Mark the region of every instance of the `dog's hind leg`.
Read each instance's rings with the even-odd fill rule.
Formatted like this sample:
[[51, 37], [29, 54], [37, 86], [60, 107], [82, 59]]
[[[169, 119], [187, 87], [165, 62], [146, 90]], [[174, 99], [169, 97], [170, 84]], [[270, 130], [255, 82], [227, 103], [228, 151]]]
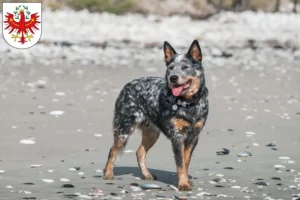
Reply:
[[104, 171], [104, 179], [105, 179], [109, 180], [114, 178], [113, 169], [115, 160], [118, 155], [119, 151], [124, 148], [127, 142], [129, 137], [133, 132], [135, 128], [133, 125], [129, 134], [121, 134], [119, 130], [117, 129], [114, 130], [114, 142], [111, 148], [109, 153], [108, 158]]
[[151, 174], [146, 166], [146, 160], [145, 162], [147, 152], [156, 142], [159, 137], [160, 134], [159, 131], [154, 129], [150, 127], [143, 126], [139, 128], [142, 130], [142, 142], [138, 149], [136, 153], [137, 157], [138, 164], [141, 170], [143, 176], [145, 180], [155, 180], [158, 178], [153, 174]]

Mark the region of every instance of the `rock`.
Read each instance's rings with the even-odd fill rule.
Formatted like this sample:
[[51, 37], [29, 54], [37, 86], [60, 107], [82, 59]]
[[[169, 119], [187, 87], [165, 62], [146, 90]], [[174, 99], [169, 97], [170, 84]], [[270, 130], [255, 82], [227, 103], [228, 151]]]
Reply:
[[241, 152], [237, 154], [239, 158], [240, 157], [245, 157], [252, 156], [252, 154], [250, 152], [244, 151], [242, 152]]
[[31, 139], [23, 139], [25, 140], [21, 140], [20, 143], [23, 144], [35, 144], [35, 141]]
[[253, 183], [260, 186], [267, 186], [269, 185], [265, 182], [261, 181], [259, 182]]
[[223, 151], [220, 151], [216, 152], [218, 156], [219, 155], [227, 155], [231, 152], [227, 149], [225, 148], [223, 148]]
[[70, 184], [64, 184], [63, 183], [62, 188], [75, 188], [74, 185]]
[[154, 184], [142, 184], [139, 186], [143, 189], [161, 189], [162, 187], [158, 185]]

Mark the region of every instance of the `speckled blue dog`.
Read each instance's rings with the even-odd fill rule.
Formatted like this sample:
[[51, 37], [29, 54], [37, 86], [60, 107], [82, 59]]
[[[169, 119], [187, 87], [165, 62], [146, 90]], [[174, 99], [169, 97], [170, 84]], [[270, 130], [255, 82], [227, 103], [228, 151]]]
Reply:
[[187, 54], [180, 55], [176, 53], [172, 46], [167, 42], [164, 43], [164, 50], [166, 66], [166, 71], [165, 78], [154, 77], [142, 78], [134, 80], [124, 86], [119, 95], [115, 104], [114, 118], [113, 122], [114, 138], [114, 142], [110, 150], [107, 163], [104, 172], [104, 179], [113, 179], [113, 170], [114, 162], [120, 150], [125, 147], [130, 135], [138, 128], [142, 131], [142, 142], [136, 153], [138, 163], [144, 178], [148, 180], [156, 179], [156, 176], [150, 173], [147, 168], [145, 163], [146, 153], [156, 142], [161, 132], [171, 141], [177, 168], [179, 190], [186, 191], [191, 190], [192, 184], [188, 176], [188, 169], [192, 153], [198, 142], [198, 138], [201, 131], [206, 122], [209, 110], [207, 97], [208, 95], [208, 90], [205, 84], [204, 70], [202, 66], [202, 56], [200, 47], [198, 41], [194, 40]]

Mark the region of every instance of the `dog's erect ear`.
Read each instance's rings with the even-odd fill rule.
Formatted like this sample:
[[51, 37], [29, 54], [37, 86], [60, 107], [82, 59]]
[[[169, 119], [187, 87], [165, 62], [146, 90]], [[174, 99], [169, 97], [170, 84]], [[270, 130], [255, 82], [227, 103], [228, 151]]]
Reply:
[[188, 54], [189, 54], [195, 59], [199, 61], [203, 60], [202, 59], [202, 55], [200, 46], [197, 40], [194, 40], [190, 47], [189, 52], [188, 50]]
[[164, 44], [164, 48], [165, 62], [167, 62], [172, 58], [175, 53], [176, 55], [176, 52], [173, 48], [169, 43], [165, 41]]

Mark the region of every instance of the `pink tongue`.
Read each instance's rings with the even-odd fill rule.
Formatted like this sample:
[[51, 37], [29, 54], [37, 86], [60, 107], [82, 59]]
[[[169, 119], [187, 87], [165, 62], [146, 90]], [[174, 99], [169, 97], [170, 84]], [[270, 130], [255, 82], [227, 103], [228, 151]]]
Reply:
[[172, 88], [172, 92], [174, 96], [179, 96], [181, 93], [183, 89], [183, 88], [181, 85], [180, 87]]

